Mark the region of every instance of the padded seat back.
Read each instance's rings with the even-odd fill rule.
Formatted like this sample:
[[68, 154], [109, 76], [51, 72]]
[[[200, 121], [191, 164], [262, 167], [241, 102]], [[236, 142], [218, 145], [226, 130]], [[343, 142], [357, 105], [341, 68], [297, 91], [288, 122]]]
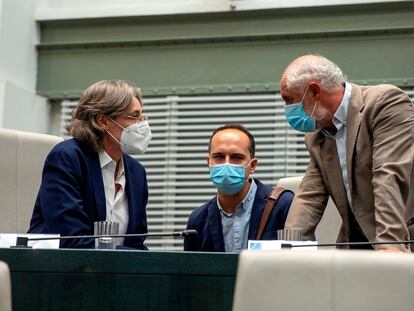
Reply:
[[0, 261], [0, 311], [11, 311], [12, 309], [11, 283], [10, 278], [10, 274], [8, 266], [5, 262]]
[[0, 232], [22, 233], [27, 231], [31, 217], [35, 200], [38, 192], [41, 180], [41, 175], [45, 159], [47, 155], [54, 145], [63, 140], [61, 137], [20, 131], [8, 129], [0, 129]]
[[330, 250], [312, 252], [288, 251], [243, 251], [239, 257], [239, 261], [233, 307], [234, 311], [288, 310], [349, 311], [369, 311], [412, 310], [414, 305], [414, 255], [405, 253], [383, 253], [371, 251]]

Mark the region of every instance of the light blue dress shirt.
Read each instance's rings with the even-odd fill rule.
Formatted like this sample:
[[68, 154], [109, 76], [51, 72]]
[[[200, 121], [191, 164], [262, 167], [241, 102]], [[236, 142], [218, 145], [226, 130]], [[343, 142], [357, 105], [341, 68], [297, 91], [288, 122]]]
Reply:
[[221, 220], [223, 232], [224, 244], [226, 252], [234, 252], [238, 253], [247, 248], [248, 236], [251, 213], [255, 196], [256, 196], [257, 186], [254, 180], [250, 179], [251, 184], [248, 192], [243, 200], [236, 208], [234, 214], [229, 214], [225, 212], [221, 206], [217, 196], [217, 204], [220, 211]]
[[337, 151], [339, 159], [342, 172], [342, 176], [344, 185], [346, 189], [347, 197], [350, 206], [352, 209], [352, 200], [349, 185], [349, 181], [347, 171], [346, 145], [347, 129], [347, 113], [352, 90], [352, 84], [345, 82], [345, 90], [343, 98], [333, 117], [333, 122], [337, 130], [336, 134], [332, 135], [330, 132], [325, 129], [322, 130], [325, 135], [332, 138], [336, 140]]

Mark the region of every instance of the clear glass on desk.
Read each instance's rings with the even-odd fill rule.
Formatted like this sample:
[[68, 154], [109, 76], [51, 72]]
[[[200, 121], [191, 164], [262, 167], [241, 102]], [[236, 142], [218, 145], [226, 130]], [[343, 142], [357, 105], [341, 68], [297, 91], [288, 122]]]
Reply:
[[[94, 235], [115, 235], [119, 234], [119, 223], [115, 222], [105, 221], [100, 221], [98, 222], [94, 222]], [[95, 249], [115, 249], [116, 247], [116, 238], [110, 237], [100, 237], [95, 239]]]
[[277, 240], [292, 241], [302, 241], [302, 232], [301, 230], [283, 229], [279, 229], [281, 230], [277, 230]]

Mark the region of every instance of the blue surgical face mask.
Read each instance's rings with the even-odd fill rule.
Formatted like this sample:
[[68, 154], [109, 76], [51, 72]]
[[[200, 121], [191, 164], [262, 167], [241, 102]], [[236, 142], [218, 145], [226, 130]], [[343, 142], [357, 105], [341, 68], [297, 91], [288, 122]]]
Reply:
[[250, 165], [251, 160], [246, 166], [242, 165], [236, 165], [228, 163], [210, 166], [210, 179], [218, 190], [223, 193], [227, 195], [233, 195], [237, 193], [242, 189], [245, 184], [246, 180], [245, 173], [245, 168]]
[[305, 113], [303, 104], [303, 100], [307, 92], [308, 88], [306, 88], [305, 92], [300, 102], [294, 103], [289, 105], [285, 105], [285, 113], [287, 120], [291, 127], [299, 131], [304, 132], [312, 132], [316, 130], [316, 120], [313, 114], [317, 104], [316, 101], [310, 116]]

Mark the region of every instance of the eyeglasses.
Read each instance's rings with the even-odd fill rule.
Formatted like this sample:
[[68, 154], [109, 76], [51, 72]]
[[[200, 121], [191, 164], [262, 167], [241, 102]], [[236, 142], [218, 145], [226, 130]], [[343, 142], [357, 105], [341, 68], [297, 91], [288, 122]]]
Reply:
[[139, 120], [139, 122], [148, 120], [147, 116], [143, 114], [139, 113], [141, 114], [132, 115], [128, 115], [122, 116], [127, 118], [129, 119], [132, 119], [138, 122]]

